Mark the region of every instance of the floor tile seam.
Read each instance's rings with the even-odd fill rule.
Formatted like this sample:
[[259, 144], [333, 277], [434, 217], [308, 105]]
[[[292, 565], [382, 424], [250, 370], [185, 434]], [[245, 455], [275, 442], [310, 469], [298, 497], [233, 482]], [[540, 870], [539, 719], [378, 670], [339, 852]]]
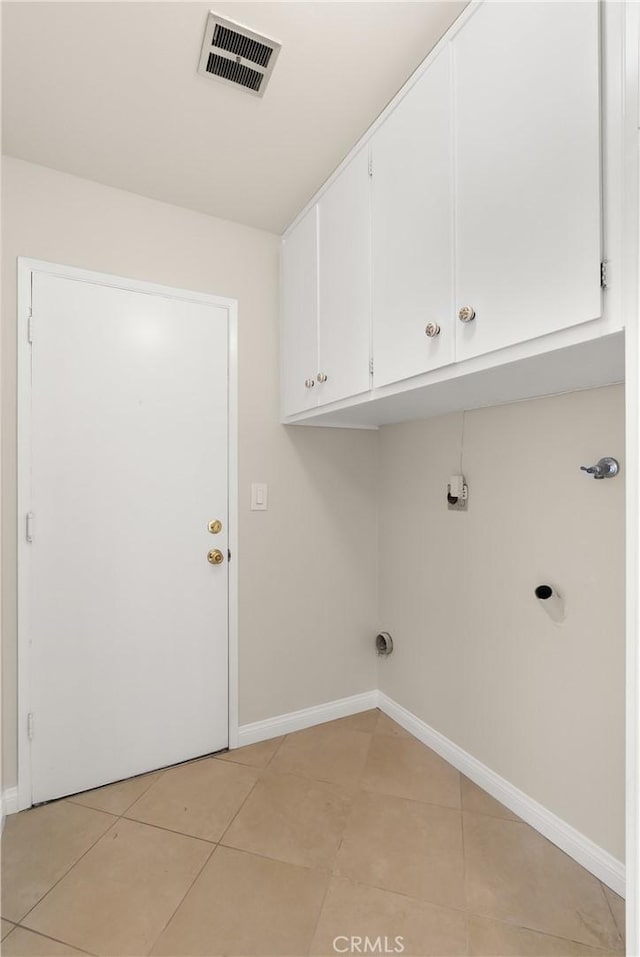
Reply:
[[153, 940], [151, 945], [146, 952], [147, 955], [151, 953], [163, 934], [164, 934], [188, 895], [203, 872], [205, 868], [213, 856], [218, 846], [217, 843], [211, 847], [210, 853], [206, 857], [201, 866], [190, 883], [170, 916], [165, 923], [161, 930]]
[[[353, 808], [354, 801], [357, 791], [352, 792], [342, 785], [304, 777], [294, 772], [271, 770], [271, 774], [280, 777], [292, 777], [305, 784], [312, 785], [318, 784], [332, 788], [338, 797], [342, 797], [348, 805], [344, 823], [340, 829], [338, 841], [330, 863], [325, 866], [309, 865], [293, 865], [297, 866], [308, 866], [312, 868], [327, 869], [332, 873], [332, 869], [338, 854]], [[239, 850], [246, 850], [249, 854], [254, 851], [239, 847], [235, 844], [225, 843], [225, 839], [234, 822], [232, 821], [218, 843], [225, 847], [229, 847]], [[291, 864], [291, 861], [284, 861], [280, 858], [269, 858]], [[241, 812], [242, 807], [237, 812], [236, 818]], [[245, 804], [247, 803], [251, 795], [248, 795]]]
[[230, 755], [234, 753], [231, 751], [229, 752], [225, 752], [219, 755], [217, 754], [212, 757], [213, 760], [220, 761], [227, 765], [249, 769], [256, 771], [264, 771], [269, 764], [263, 766], [250, 764], [238, 760], [234, 760]]
[[269, 767], [280, 750], [285, 741], [289, 734], [284, 734], [286, 735], [281, 736], [281, 739], [274, 752], [269, 758], [267, 762], [264, 766], [264, 770]]
[[[39, 906], [54, 889], [80, 862], [99, 842], [105, 836], [117, 825], [119, 819], [113, 815], [108, 815], [114, 818], [113, 822], [90, 845], [64, 872], [38, 900], [35, 904], [33, 904], [17, 923], [20, 926], [25, 926], [26, 929], [35, 930], [35, 928], [31, 928], [26, 925], [23, 925], [23, 921], [32, 913], [35, 908]], [[106, 812], [97, 812], [100, 813], [108, 813]]]
[[345, 873], [342, 873], [334, 867], [332, 874], [333, 878], [345, 879], [361, 886], [378, 890], [405, 898], [407, 900], [420, 904], [424, 904], [465, 915], [469, 916], [470, 912], [466, 906], [466, 899], [464, 905], [457, 906], [453, 904], [431, 899], [417, 897], [400, 890], [374, 883], [370, 883], [361, 879], [356, 879]]
[[375, 794], [382, 797], [393, 798], [400, 800], [407, 801], [413, 804], [424, 805], [431, 807], [436, 807], [456, 812], [462, 814], [464, 810], [460, 807], [425, 800], [418, 798], [413, 798], [381, 791], [373, 790], [361, 785], [358, 789], [356, 793]]
[[599, 881], [602, 891], [605, 900], [613, 921], [613, 923], [618, 933], [620, 941], [624, 946], [626, 940], [623, 936], [622, 932], [615, 914], [607, 891], [603, 882]]
[[319, 778], [314, 778], [300, 773], [296, 771], [282, 770], [271, 768], [267, 765], [262, 771], [269, 771], [270, 775], [282, 777], [292, 777], [305, 783], [318, 784], [329, 786], [344, 793], [351, 801], [358, 792], [358, 786], [352, 787], [335, 782]]
[[261, 771], [265, 769], [262, 769], [256, 773], [256, 778], [242, 801], [226, 827], [223, 831], [216, 843], [221, 844], [230, 829], [243, 808], [244, 808], [250, 797], [253, 793], [262, 776]]
[[467, 918], [468, 927], [472, 918], [477, 918], [494, 922], [511, 928], [529, 931], [554, 939], [589, 947], [594, 950], [604, 954], [610, 952], [610, 948], [604, 948], [558, 933], [553, 933], [523, 924], [508, 921], [474, 911], [466, 906], [460, 907], [410, 895], [401, 891], [355, 879], [347, 875], [338, 873], [334, 870], [330, 877], [346, 880], [352, 884], [381, 891], [401, 897], [413, 903], [419, 904], [426, 904], [433, 907], [463, 915]]
[[220, 842], [217, 846], [222, 848], [262, 859], [273, 863], [282, 864], [289, 867], [304, 869], [305, 871], [316, 872], [326, 875], [329, 879], [333, 876], [333, 872], [330, 867], [326, 867], [308, 864], [294, 863], [289, 860], [284, 860], [259, 851], [249, 850], [233, 845]]
[[205, 844], [215, 846], [219, 843], [219, 841], [199, 836], [172, 828], [142, 820], [137, 818], [129, 817], [124, 814], [119, 820], [138, 824], [150, 828], [159, 830], [168, 833], [177, 835], [195, 841], [199, 841]]
[[226, 843], [223, 838], [219, 843], [219, 846], [264, 858], [275, 862], [289, 865], [295, 867], [301, 867], [310, 870], [314, 870], [333, 875], [333, 869], [338, 855], [341, 839], [331, 857], [331, 860], [325, 864], [308, 864], [278, 857], [263, 851], [259, 851], [231, 843]]
[[155, 785], [159, 784], [168, 769], [167, 767], [151, 773], [157, 775], [156, 779], [149, 782], [147, 786], [142, 793], [137, 796], [121, 813], [119, 816], [123, 818], [129, 810], [151, 790]]
[[130, 778], [126, 778], [100, 787], [112, 787], [116, 785], [126, 783], [149, 774], [158, 778], [149, 782], [143, 791], [139, 794], [120, 812], [108, 811], [101, 808], [97, 808], [93, 805], [83, 803], [80, 799], [84, 793], [92, 793], [96, 790], [100, 790], [101, 788], [93, 789], [60, 799], [89, 809], [94, 810], [120, 818], [124, 817], [127, 811], [150, 790], [153, 786], [159, 782], [169, 768], [163, 768], [148, 772], [145, 772], [141, 775], [135, 775]]
[[331, 885], [333, 876], [331, 872], [328, 872], [326, 884], [313, 930], [310, 936], [308, 947], [305, 954], [310, 955], [314, 944], [320, 922], [325, 906]]
[[564, 941], [575, 944], [579, 946], [588, 947], [597, 952], [604, 954], [611, 954], [611, 948], [603, 947], [596, 945], [574, 937], [564, 935], [560, 933], [555, 933], [525, 924], [513, 922], [485, 914], [479, 913], [469, 909], [467, 912], [470, 918], [476, 918], [489, 921], [500, 924], [513, 929], [522, 930], [533, 933], [556, 940]]
[[[463, 884], [462, 888], [466, 911], [469, 915], [467, 892], [467, 871], [464, 818], [464, 814], [462, 811], [462, 774], [459, 775], [460, 789], [461, 810], [460, 819], [461, 836], [462, 846]], [[466, 953], [470, 954], [471, 938], [470, 932], [471, 922], [470, 915], [466, 922]]]
[[413, 903], [419, 904], [425, 904], [436, 908], [453, 912], [469, 917], [477, 915], [471, 914], [466, 907], [459, 907], [449, 904], [445, 904], [435, 901], [417, 897], [410, 895], [398, 890], [394, 890], [377, 884], [371, 884], [364, 881], [353, 878], [345, 874], [340, 874], [334, 870], [331, 875], [332, 879], [338, 879], [345, 880], [352, 884], [365, 888], [377, 890], [400, 897]]
[[[306, 774], [299, 771], [294, 771], [274, 768], [268, 766], [270, 771], [273, 773], [292, 775], [306, 781], [310, 781], [330, 785], [347, 790], [353, 790], [354, 795], [359, 787], [359, 783], [352, 785], [346, 785], [330, 779]], [[266, 768], [262, 770], [268, 770]]]
[[[41, 806], [49, 806], [49, 804], [64, 802], [79, 806], [89, 810], [108, 815], [117, 819], [122, 815], [113, 811], [109, 811], [81, 802], [74, 794], [73, 796], [61, 798], [43, 805], [37, 805], [25, 810], [34, 810]], [[83, 792], [79, 792], [81, 797]]]
[[[21, 929], [53, 941], [67, 947], [71, 947], [89, 956], [87, 957], [97, 957], [95, 952], [81, 948], [80, 948], [66, 940], [52, 936], [51, 934], [47, 934], [22, 924], [16, 924], [11, 933], [12, 934], [15, 929]], [[2, 942], [4, 945], [4, 943], [10, 935], [7, 935]]]

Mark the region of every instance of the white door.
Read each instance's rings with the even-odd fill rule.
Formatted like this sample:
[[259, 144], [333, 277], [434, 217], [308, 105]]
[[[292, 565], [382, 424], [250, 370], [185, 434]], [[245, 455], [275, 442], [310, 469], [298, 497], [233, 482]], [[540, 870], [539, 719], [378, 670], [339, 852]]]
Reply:
[[318, 317], [318, 231], [317, 206], [314, 206], [284, 240], [282, 246], [282, 314], [281, 337], [281, 376], [282, 414], [286, 416], [301, 412], [317, 405]]
[[[454, 361], [455, 330], [453, 319], [452, 254], [451, 242], [453, 209], [452, 202], [451, 97], [449, 48], [446, 47], [375, 134], [372, 141], [373, 174], [372, 179], [373, 320], [374, 385], [378, 387], [429, 371]], [[430, 322], [441, 328], [438, 334], [430, 336], [425, 333]]]
[[456, 182], [456, 312], [466, 305], [475, 311], [475, 319], [466, 323], [456, 320], [458, 361], [600, 317], [601, 313], [599, 3], [586, 0], [579, 2], [484, 3], [453, 39], [455, 99]]
[[370, 386], [369, 360], [370, 355], [371, 300], [370, 215], [370, 184], [368, 168], [368, 151], [365, 147], [354, 158], [321, 198], [318, 205], [319, 225], [319, 317], [318, 404], [324, 404], [366, 392]]
[[[27, 551], [32, 722], [31, 768], [33, 804], [222, 749], [228, 745], [227, 382], [227, 309], [215, 306], [34, 272], [32, 292], [31, 490], [32, 542]], [[222, 564], [210, 564], [206, 556], [213, 547], [221, 550]], [[209, 533], [208, 522], [218, 519], [222, 525], [219, 534]]]

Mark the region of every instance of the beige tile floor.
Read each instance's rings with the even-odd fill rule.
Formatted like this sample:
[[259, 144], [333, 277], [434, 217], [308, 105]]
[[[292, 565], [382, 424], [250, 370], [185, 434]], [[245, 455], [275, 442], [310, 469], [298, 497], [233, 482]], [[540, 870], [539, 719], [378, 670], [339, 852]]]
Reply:
[[232, 752], [116, 784], [14, 815], [6, 821], [2, 850], [2, 954], [7, 955], [168, 955], [187, 957], [230, 955], [334, 955], [333, 939], [378, 937], [392, 949], [397, 936], [403, 937], [404, 955], [510, 955], [567, 957], [624, 953], [624, 902], [584, 869], [378, 711], [372, 711]]

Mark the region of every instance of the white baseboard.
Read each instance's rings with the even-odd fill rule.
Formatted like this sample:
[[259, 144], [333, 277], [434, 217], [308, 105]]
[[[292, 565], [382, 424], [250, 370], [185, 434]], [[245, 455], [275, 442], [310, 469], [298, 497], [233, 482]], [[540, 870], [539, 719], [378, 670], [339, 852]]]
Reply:
[[18, 812], [18, 791], [17, 787], [4, 789], [1, 796], [0, 808], [3, 824], [5, 816]]
[[[238, 747], [244, 746], [378, 707], [406, 730], [516, 814], [621, 896], [625, 895], [625, 865], [570, 825], [383, 693], [375, 690], [241, 726], [238, 732]], [[13, 799], [17, 810], [17, 791]]]
[[238, 747], [244, 746], [296, 731], [378, 707], [378, 690], [366, 692], [297, 711], [284, 714], [260, 721], [240, 726], [238, 730]]
[[573, 827], [493, 771], [488, 767], [384, 694], [379, 692], [378, 707], [391, 718], [530, 825], [589, 871], [619, 895], [625, 897], [625, 865]]

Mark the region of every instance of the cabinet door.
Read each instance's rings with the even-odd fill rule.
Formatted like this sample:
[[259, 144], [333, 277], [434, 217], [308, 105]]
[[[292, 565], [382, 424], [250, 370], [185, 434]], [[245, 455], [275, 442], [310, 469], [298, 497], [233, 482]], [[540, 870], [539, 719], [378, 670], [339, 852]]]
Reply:
[[370, 355], [371, 300], [370, 233], [370, 186], [368, 170], [368, 152], [366, 148], [360, 151], [322, 197], [319, 203], [319, 331], [318, 400], [321, 405], [368, 391], [370, 385], [369, 361]]
[[281, 377], [282, 413], [286, 416], [305, 411], [317, 404], [317, 313], [318, 309], [317, 262], [317, 206], [315, 206], [285, 238], [282, 245], [282, 271]]
[[[375, 134], [372, 141], [373, 176], [372, 181], [373, 333], [374, 385], [381, 386], [451, 363], [454, 359], [454, 334], [452, 280], [452, 192], [450, 75], [450, 50], [446, 47]], [[429, 322], [440, 326], [440, 333], [430, 338], [425, 333]]]
[[456, 176], [456, 312], [465, 305], [475, 310], [475, 319], [465, 324], [457, 320], [457, 360], [465, 359], [599, 317], [601, 313], [600, 262], [601, 255], [600, 188], [599, 13], [597, 2], [484, 2], [453, 40], [455, 107]]

